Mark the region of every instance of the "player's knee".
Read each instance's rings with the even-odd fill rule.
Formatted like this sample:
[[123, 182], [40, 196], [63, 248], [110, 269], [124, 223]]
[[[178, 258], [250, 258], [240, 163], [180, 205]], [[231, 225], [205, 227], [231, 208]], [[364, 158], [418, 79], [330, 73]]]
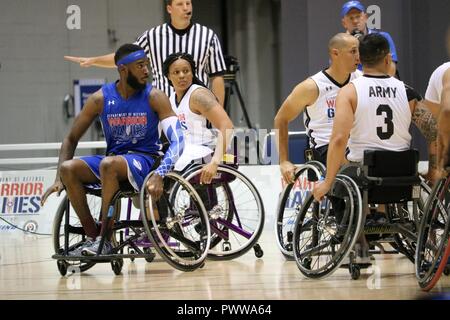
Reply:
[[119, 159], [116, 157], [107, 157], [103, 159], [100, 164], [100, 174], [102, 175], [106, 174], [110, 174], [117, 171], [119, 166]]
[[63, 162], [60, 167], [60, 174], [62, 179], [67, 181], [68, 180], [73, 179], [71, 178], [76, 177], [76, 169], [73, 160], [69, 160]]

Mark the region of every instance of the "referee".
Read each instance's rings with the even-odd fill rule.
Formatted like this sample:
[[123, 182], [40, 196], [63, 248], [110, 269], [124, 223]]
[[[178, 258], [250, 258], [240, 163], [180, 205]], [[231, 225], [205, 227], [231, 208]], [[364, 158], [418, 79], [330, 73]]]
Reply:
[[[167, 11], [170, 16], [170, 23], [165, 23], [146, 31], [139, 37], [135, 43], [142, 47], [147, 54], [150, 61], [153, 81], [153, 86], [163, 91], [170, 96], [174, 89], [169, 85], [168, 79], [163, 75], [162, 64], [170, 54], [178, 52], [184, 52], [192, 55], [196, 64], [196, 76], [213, 91], [222, 106], [224, 102], [225, 89], [223, 75], [226, 71], [226, 67], [220, 43], [216, 34], [210, 29], [197, 23], [191, 22], [193, 8], [191, 0], [166, 0], [166, 7]], [[65, 59], [71, 61], [78, 63], [83, 67], [98, 66], [96, 67], [115, 68], [114, 59], [114, 54], [112, 53], [107, 55], [87, 58], [79, 57], [65, 56]]]

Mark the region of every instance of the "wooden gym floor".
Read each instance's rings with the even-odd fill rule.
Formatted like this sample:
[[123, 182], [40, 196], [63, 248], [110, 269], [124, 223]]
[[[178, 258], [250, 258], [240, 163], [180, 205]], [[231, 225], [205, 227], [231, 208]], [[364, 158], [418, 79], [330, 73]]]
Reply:
[[[149, 299], [198, 300], [217, 299], [224, 300], [333, 299], [337, 300], [354, 299], [412, 299], [427, 298], [427, 294], [422, 293], [415, 279], [413, 264], [406, 258], [398, 254], [376, 255], [376, 266], [370, 274], [364, 269], [359, 280], [352, 280], [346, 269], [341, 269], [324, 280], [317, 281], [305, 279], [297, 268], [294, 261], [286, 261], [276, 246], [273, 231], [269, 228], [264, 231], [260, 243], [265, 253], [263, 259], [257, 259], [252, 251], [241, 257], [231, 261], [207, 261], [205, 267], [194, 272], [184, 273], [174, 269], [157, 256], [152, 263], [147, 263], [143, 260], [137, 260], [133, 263], [126, 259], [121, 276], [115, 276], [109, 264], [99, 264], [84, 273], [62, 277], [58, 272], [55, 261], [51, 259], [52, 251], [51, 237], [19, 234], [0, 234], [0, 299], [113, 299], [124, 300]], [[433, 292], [450, 292], [450, 277], [443, 276]]]

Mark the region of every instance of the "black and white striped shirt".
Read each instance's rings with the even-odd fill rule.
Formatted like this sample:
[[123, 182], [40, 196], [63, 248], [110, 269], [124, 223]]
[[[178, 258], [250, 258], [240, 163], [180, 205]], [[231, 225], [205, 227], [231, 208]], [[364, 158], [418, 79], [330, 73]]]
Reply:
[[173, 88], [169, 84], [168, 79], [164, 77], [162, 67], [163, 63], [168, 56], [173, 53], [182, 52], [188, 53], [192, 55], [196, 64], [197, 76], [205, 85], [209, 86], [209, 77], [223, 74], [226, 68], [220, 43], [216, 34], [210, 29], [197, 23], [192, 25], [185, 30], [178, 30], [169, 24], [165, 23], [146, 31], [139, 37], [135, 43], [143, 48], [149, 57], [152, 70], [153, 80], [153, 86], [163, 91], [169, 96], [173, 92]]

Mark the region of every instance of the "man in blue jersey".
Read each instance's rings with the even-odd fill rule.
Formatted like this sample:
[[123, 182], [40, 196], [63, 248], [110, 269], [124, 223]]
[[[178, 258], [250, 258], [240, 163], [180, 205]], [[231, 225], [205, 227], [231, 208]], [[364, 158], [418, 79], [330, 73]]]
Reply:
[[[184, 145], [181, 127], [166, 95], [161, 91], [147, 84], [149, 73], [149, 61], [143, 49], [135, 44], [125, 44], [118, 49], [114, 58], [121, 79], [116, 82], [104, 85], [101, 89], [90, 96], [63, 142], [61, 147], [56, 178], [54, 183], [45, 193], [42, 199], [42, 205], [51, 193], [60, 193], [64, 188], [77, 214], [87, 236], [87, 240], [83, 246], [69, 253], [73, 255], [96, 255], [102, 235], [112, 224], [106, 225], [106, 218], [113, 196], [119, 189], [119, 184], [128, 182], [136, 191], [141, 190], [144, 179], [151, 171], [155, 171], [147, 186], [151, 195], [157, 200], [162, 193], [162, 179], [173, 166], [181, 153]], [[90, 156], [73, 159], [74, 153], [79, 140], [98, 116], [101, 121], [107, 145], [106, 156]], [[102, 227], [99, 231], [88, 207], [84, 185], [102, 183]], [[158, 127], [160, 125], [171, 144], [158, 166], [157, 160], [162, 153]], [[112, 248], [110, 241], [105, 241], [101, 254], [109, 254]]]
[[[362, 3], [358, 1], [347, 1], [342, 7], [341, 12], [342, 24], [348, 33], [355, 35], [357, 38], [360, 34], [362, 36], [368, 34], [374, 33], [378, 33], [384, 36], [387, 40], [389, 44], [392, 59], [395, 63], [392, 64], [389, 73], [392, 76], [397, 75], [398, 78], [398, 72], [396, 66], [398, 60], [396, 48], [393, 40], [389, 33], [379, 30], [367, 28], [367, 24], [368, 16]], [[362, 65], [357, 69], [362, 70]]]

